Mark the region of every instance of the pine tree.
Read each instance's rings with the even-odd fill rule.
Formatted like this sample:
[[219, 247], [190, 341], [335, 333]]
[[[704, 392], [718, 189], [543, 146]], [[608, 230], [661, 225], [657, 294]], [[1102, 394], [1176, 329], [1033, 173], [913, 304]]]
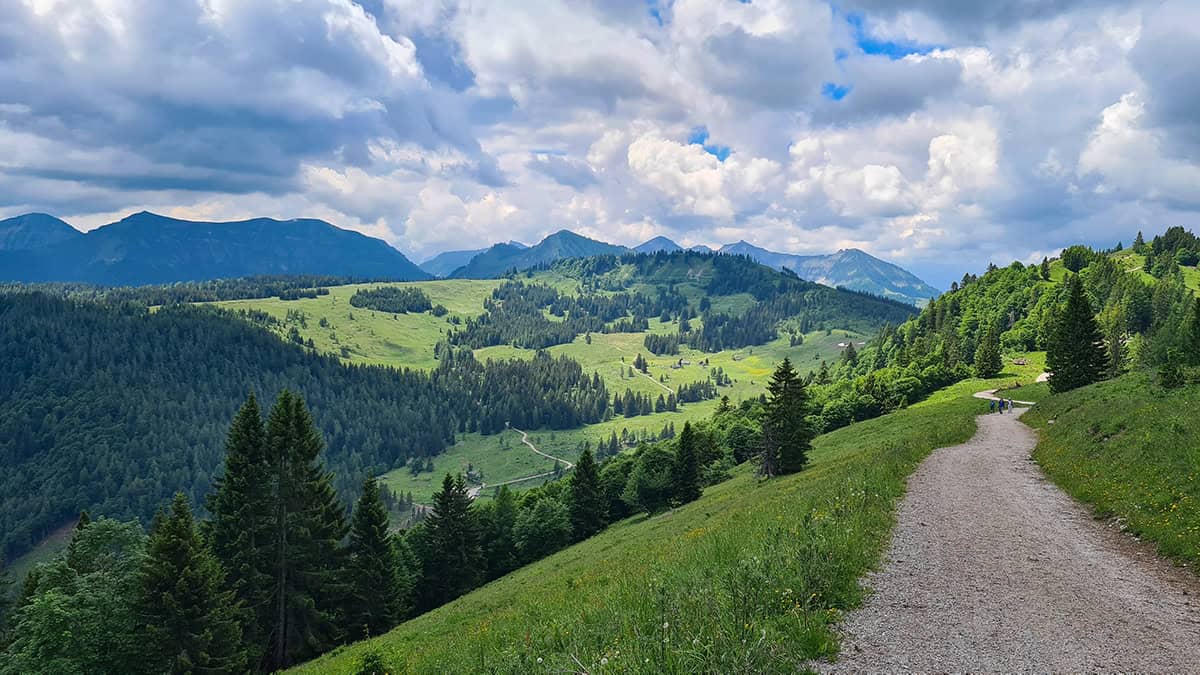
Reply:
[[422, 556], [424, 570], [421, 589], [424, 608], [429, 609], [453, 600], [476, 586], [483, 570], [481, 545], [469, 494], [462, 476], [453, 477], [447, 474], [440, 490], [433, 495], [432, 511], [425, 522], [426, 532], [425, 550]]
[[607, 503], [600, 485], [598, 468], [590, 450], [586, 449], [580, 455], [571, 478], [569, 510], [574, 540], [579, 541], [596, 534], [607, 524]]
[[143, 643], [142, 654], [148, 672], [192, 673], [197, 672], [238, 672], [246, 667], [246, 655], [241, 646], [240, 605], [232, 592], [224, 589], [223, 572], [219, 563], [197, 532], [188, 500], [181, 492], [175, 496], [169, 512], [159, 510], [146, 543], [146, 552], [138, 575], [136, 597], [134, 604]]
[[807, 454], [811, 447], [811, 440], [814, 435], [806, 419], [808, 399], [803, 383], [786, 357], [775, 370], [768, 385], [768, 395], [764, 411], [763, 430], [763, 460], [761, 469], [764, 474], [769, 476], [793, 473], [802, 470], [807, 462]]
[[246, 611], [242, 639], [248, 650], [250, 662], [255, 664], [262, 658], [266, 639], [266, 626], [270, 625], [273, 612], [269, 599], [272, 586], [272, 558], [269, 547], [272, 537], [273, 507], [265, 431], [257, 398], [251, 393], [231, 423], [225, 445], [224, 473], [216, 482], [206, 504], [212, 517], [208, 525], [213, 551], [226, 573], [225, 582]]
[[697, 500], [701, 495], [700, 471], [697, 453], [695, 433], [689, 421], [685, 423], [679, 438], [673, 474], [673, 495], [676, 502], [680, 504], [685, 504]]
[[517, 515], [516, 496], [506, 485], [499, 488], [492, 502], [490, 517], [486, 524], [487, 529], [483, 538], [486, 543], [485, 557], [486, 565], [486, 578], [491, 581], [513, 570], [518, 566], [517, 553], [514, 531]]
[[1047, 257], [1044, 257], [1040, 265], [1040, 273], [1043, 280], [1049, 281], [1051, 277], [1050, 263]]
[[1143, 235], [1141, 231], [1138, 232], [1133, 243], [1133, 249], [1135, 253], [1143, 253], [1145, 247], [1145, 243]]
[[0, 634], [1, 636], [10, 603], [11, 588], [14, 582], [2, 556], [0, 556]]
[[1107, 360], [1101, 333], [1082, 285], [1077, 276], [1073, 275], [1066, 282], [1068, 296], [1066, 306], [1058, 317], [1047, 350], [1047, 367], [1051, 372], [1049, 383], [1050, 389], [1057, 394], [1098, 381], [1104, 372]]
[[354, 509], [350, 531], [349, 592], [346, 621], [352, 636], [360, 638], [382, 634], [396, 625], [407, 611], [401, 575], [400, 561], [388, 529], [388, 516], [380, 495], [379, 484], [373, 478], [363, 482], [362, 494]]
[[271, 475], [273, 515], [270, 547], [272, 584], [270, 603], [273, 612], [267, 632], [269, 639], [266, 661], [267, 669], [278, 669], [328, 649], [340, 639], [338, 610], [345, 597], [343, 582], [345, 569], [344, 551], [340, 543], [347, 533], [344, 513], [331, 484], [331, 475], [317, 462], [323, 443], [301, 398], [285, 390], [277, 400], [268, 419], [266, 437]]
[[996, 376], [1002, 370], [1002, 361], [999, 340], [999, 331], [995, 324], [992, 324], [985, 333], [974, 354], [974, 367], [977, 378], [990, 378]]
[[1200, 296], [1193, 301], [1192, 313], [1188, 324], [1185, 347], [1185, 361], [1191, 365], [1200, 365]]
[[67, 558], [68, 564], [77, 569], [79, 566], [78, 561], [77, 542], [85, 528], [92, 522], [88, 511], [82, 510], [73, 529], [71, 541], [68, 543], [67, 554]]

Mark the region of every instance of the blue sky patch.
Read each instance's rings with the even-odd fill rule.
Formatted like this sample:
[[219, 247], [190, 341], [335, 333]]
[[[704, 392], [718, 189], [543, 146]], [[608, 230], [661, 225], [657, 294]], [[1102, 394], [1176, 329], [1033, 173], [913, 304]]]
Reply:
[[821, 88], [821, 95], [830, 100], [837, 101], [841, 100], [852, 91], [852, 86], [848, 85], [841, 85], [831, 82], [824, 82]]
[[730, 155], [731, 151], [729, 146], [708, 143], [709, 133], [706, 126], [699, 126], [692, 129], [688, 137], [688, 144], [699, 145], [708, 153], [712, 155], [722, 162]]
[[925, 45], [908, 41], [894, 41], [879, 39], [868, 34], [865, 28], [863, 15], [858, 13], [849, 13], [844, 18], [851, 28], [856, 46], [865, 54], [885, 56], [892, 60], [898, 60], [913, 54], [928, 54], [939, 47], [936, 45]]

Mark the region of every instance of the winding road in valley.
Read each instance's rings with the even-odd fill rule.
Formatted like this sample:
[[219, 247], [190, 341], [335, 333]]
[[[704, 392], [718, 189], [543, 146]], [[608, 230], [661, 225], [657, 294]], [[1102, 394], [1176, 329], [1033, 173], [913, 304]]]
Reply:
[[[558, 468], [554, 470], [491, 484], [482, 483], [469, 489], [468, 494], [473, 499], [478, 498], [485, 487], [496, 487], [529, 481], [554, 475], [558, 472]], [[528, 447], [536, 454], [565, 465], [564, 471], [574, 468], [574, 464], [564, 459], [542, 452], [529, 440], [527, 432], [513, 427], [511, 429], [521, 434], [521, 442]]]
[[965, 444], [935, 450], [910, 477], [883, 566], [864, 581], [874, 590], [860, 610], [850, 613], [842, 627], [845, 642], [837, 662], [813, 664], [826, 672], [1018, 672], [1195, 672], [1200, 663], [1200, 584], [1195, 576], [1159, 558], [1153, 549], [1101, 521], [1047, 480], [1030, 456], [1038, 437], [1018, 419], [1025, 407], [1012, 414], [985, 414], [978, 417], [978, 432]]

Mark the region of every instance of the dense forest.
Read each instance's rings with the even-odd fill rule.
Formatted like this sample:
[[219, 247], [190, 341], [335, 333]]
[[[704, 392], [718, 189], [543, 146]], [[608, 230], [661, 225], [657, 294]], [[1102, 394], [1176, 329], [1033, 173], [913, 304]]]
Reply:
[[[650, 319], [679, 320], [677, 335], [646, 337], [646, 348], [657, 354], [676, 353], [680, 344], [711, 352], [762, 344], [779, 337], [779, 323], [786, 319], [807, 327], [836, 327], [871, 332], [888, 322], [901, 323], [913, 313], [911, 306], [865, 294], [805, 282], [789, 272], [777, 272], [742, 256], [683, 252], [563, 260], [541, 267], [579, 280], [580, 294], [562, 293], [547, 284], [510, 279], [494, 290], [481, 315], [467, 320], [463, 328], [450, 334], [450, 343], [477, 348], [501, 344], [535, 349], [566, 343], [587, 332], [640, 332], [648, 329]], [[751, 296], [756, 302], [743, 312], [718, 311], [711, 306], [713, 298], [743, 294]], [[683, 288], [701, 292], [702, 299], [691, 303]], [[533, 277], [536, 270], [528, 270], [524, 276]]]
[[220, 435], [236, 401], [252, 391], [268, 397], [285, 388], [304, 393], [328, 444], [327, 460], [337, 476], [336, 486], [348, 499], [356, 495], [360, 479], [404, 464], [409, 458], [438, 454], [460, 429], [496, 433], [508, 422], [533, 428], [569, 428], [604, 419], [609, 395], [602, 382], [568, 359], [541, 355], [531, 360], [476, 363], [469, 352], [458, 352], [431, 373], [342, 365], [337, 360], [282, 342], [269, 333], [220, 310], [189, 305], [153, 311], [133, 304], [115, 307], [36, 294], [0, 294], [0, 361], [7, 365], [0, 382], [0, 466], [0, 551], [11, 560], [85, 508], [119, 518], [148, 517], [170, 494], [180, 489], [195, 500], [206, 491], [220, 463]]
[[173, 283], [159, 285], [114, 287], [77, 283], [0, 284], [0, 293], [20, 293], [36, 290], [49, 294], [80, 300], [92, 300], [113, 304], [134, 303], [153, 306], [276, 297], [286, 300], [304, 297], [314, 297], [328, 293], [325, 287], [386, 280], [382, 279], [317, 275], [274, 275]]
[[[488, 504], [474, 503], [461, 476], [446, 475], [424, 522], [398, 534], [390, 532], [384, 496], [374, 479], [365, 479], [349, 517], [320, 456], [324, 442], [302, 398], [284, 389], [266, 417], [252, 394], [238, 410], [225, 435], [223, 469], [204, 498], [210, 516], [198, 522], [190, 499], [180, 492], [158, 509], [147, 535], [138, 522], [80, 514], [66, 551], [29, 572], [13, 609], [0, 612], [0, 672], [270, 672], [318, 655], [346, 642], [383, 633], [401, 621], [449, 602], [478, 586], [602, 531], [608, 524], [638, 512], [652, 513], [699, 499], [705, 486], [726, 480], [733, 465], [756, 458], [767, 477], [804, 469], [813, 431], [804, 418], [808, 407], [804, 384], [785, 359], [772, 378], [768, 395], [733, 407], [725, 400], [713, 418], [599, 463], [585, 446], [570, 477], [517, 495], [501, 486]], [[71, 640], [61, 640], [62, 626], [71, 626]]]
[[432, 310], [432, 304], [428, 297], [421, 289], [413, 287], [387, 286], [378, 288], [372, 289], [360, 289], [353, 294], [350, 300], [350, 304], [355, 307], [366, 308], [391, 313], [417, 313]]

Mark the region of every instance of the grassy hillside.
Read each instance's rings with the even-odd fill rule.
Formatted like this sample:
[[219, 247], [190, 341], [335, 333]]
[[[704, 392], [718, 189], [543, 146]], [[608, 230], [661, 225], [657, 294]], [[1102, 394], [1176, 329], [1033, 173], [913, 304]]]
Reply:
[[[363, 284], [329, 287], [329, 295], [285, 301], [275, 297], [215, 303], [225, 308], [262, 310], [280, 321], [275, 331], [283, 338], [294, 327], [304, 340], [312, 339], [317, 350], [339, 356], [343, 362], [429, 369], [435, 367], [434, 346], [453, 325], [451, 321], [474, 317], [483, 311], [483, 302], [500, 282], [493, 280], [445, 280], [396, 284]], [[721, 368], [733, 381], [719, 391], [735, 401], [761, 394], [772, 368], [786, 356], [792, 359], [802, 373], [817, 369], [822, 360], [836, 361], [846, 343], [865, 341], [865, 334], [839, 329], [806, 333], [802, 344], [793, 347], [785, 336], [763, 345], [709, 354], [683, 346], [678, 355], [655, 356], [644, 348], [645, 333], [598, 333], [547, 349], [553, 356], [566, 355], [578, 361], [586, 372], [599, 372], [610, 392], [632, 391], [657, 396], [682, 385], [707, 379], [714, 368]], [[555, 463], [530, 451], [513, 431], [495, 437], [472, 433], [459, 434], [457, 445], [433, 459], [435, 470], [414, 475], [404, 468], [388, 472], [382, 480], [394, 491], [412, 492], [415, 500], [426, 504], [445, 473], [465, 472], [468, 467], [483, 471], [484, 481], [490, 485], [554, 470]], [[657, 434], [670, 422], [680, 430], [684, 422], [707, 418], [717, 406], [716, 400], [685, 404], [680, 410], [630, 418], [620, 417], [576, 430], [531, 433], [531, 440], [541, 450], [573, 462], [585, 440], [594, 446], [614, 433]], [[449, 313], [441, 318], [425, 313], [396, 314], [352, 307], [348, 301], [358, 290], [391, 285], [420, 288], [434, 305], [443, 304]], [[532, 358], [536, 351], [503, 345], [474, 350], [478, 359]], [[578, 281], [554, 269], [538, 273], [536, 280], [567, 292], [575, 292]], [[713, 307], [726, 311], [742, 311], [755, 303], [747, 293], [712, 298]], [[652, 318], [649, 333], [672, 333], [678, 331], [678, 320], [665, 323]], [[628, 372], [638, 353], [649, 361], [649, 376]], [[659, 271], [670, 282], [672, 272], [686, 283], [687, 268]], [[680, 288], [698, 302], [704, 291], [693, 284]], [[533, 487], [542, 481], [527, 481], [513, 487]]]
[[1036, 367], [1028, 366], [989, 381], [963, 381], [908, 409], [818, 437], [811, 467], [800, 474], [760, 483], [745, 466], [731, 480], [708, 489], [699, 502], [650, 518], [640, 516], [618, 523], [596, 537], [522, 569], [373, 640], [354, 645], [299, 668], [296, 672], [351, 673], [364, 652], [376, 649], [396, 672], [771, 672], [800, 669], [811, 658], [837, 654], [837, 639], [830, 627], [863, 598], [857, 579], [877, 562], [893, 522], [893, 510], [907, 476], [932, 449], [964, 441], [974, 433], [974, 415], [985, 411], [985, 402], [969, 397], [973, 391], [1035, 377]]
[[1074, 497], [1093, 506], [1098, 517], [1115, 517], [1135, 535], [1157, 542], [1161, 552], [1200, 569], [1200, 440], [1200, 385], [1166, 391], [1150, 383], [1148, 375], [1138, 373], [1047, 398], [1022, 419], [1040, 431], [1041, 440], [1033, 456], [1052, 479]]
[[[396, 284], [360, 284], [329, 287], [329, 295], [287, 301], [276, 298], [251, 299], [215, 303], [233, 310], [250, 309], [264, 311], [282, 322], [282, 334], [294, 326], [305, 340], [312, 338], [317, 350], [340, 356], [344, 362], [428, 369], [435, 367], [434, 346], [451, 326], [452, 317], [463, 319], [478, 315], [482, 310], [483, 301], [500, 282], [492, 280], [450, 280]], [[434, 305], [442, 304], [450, 313], [443, 317], [436, 317], [428, 313], [396, 314], [352, 307], [349, 300], [360, 289], [376, 288], [389, 285], [420, 288]], [[303, 322], [289, 316], [289, 312], [301, 312], [304, 316]]]

